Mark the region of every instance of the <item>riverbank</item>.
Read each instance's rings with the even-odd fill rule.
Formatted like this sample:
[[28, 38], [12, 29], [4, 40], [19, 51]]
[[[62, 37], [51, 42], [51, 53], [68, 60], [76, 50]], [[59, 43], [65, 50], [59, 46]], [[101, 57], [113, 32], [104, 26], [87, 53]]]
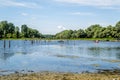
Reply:
[[67, 73], [53, 72], [40, 72], [38, 73], [29, 73], [25, 74], [21, 73], [17, 73], [3, 76], [0, 76], [0, 80], [120, 80], [120, 74], [116, 74], [106, 73], [79, 73], [81, 74], [77, 73]]
[[120, 42], [120, 39], [112, 38], [78, 38], [64, 39], [55, 39], [41, 38], [0, 38], [0, 40], [49, 40], [47, 41], [54, 40], [84, 40], [97, 41], [95, 40], [103, 41], [107, 41], [116, 42]]

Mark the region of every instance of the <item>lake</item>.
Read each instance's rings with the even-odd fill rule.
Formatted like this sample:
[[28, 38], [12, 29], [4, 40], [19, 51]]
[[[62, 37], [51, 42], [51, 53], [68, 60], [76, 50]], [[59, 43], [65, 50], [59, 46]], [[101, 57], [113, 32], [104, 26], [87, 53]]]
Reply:
[[0, 75], [14, 73], [15, 71], [22, 72], [28, 72], [32, 71], [37, 72], [44, 71], [63, 72], [73, 72], [77, 73], [86, 72], [96, 72], [97, 70], [104, 69], [120, 69], [120, 42], [103, 42], [95, 43], [94, 41], [80, 40], [63, 40], [65, 41], [53, 40], [48, 41], [46, 40], [38, 40], [34, 41], [28, 40], [11, 40], [10, 43], [10, 47], [9, 44], [9, 40], [6, 40], [6, 45], [4, 49], [4, 40], [0, 40]]

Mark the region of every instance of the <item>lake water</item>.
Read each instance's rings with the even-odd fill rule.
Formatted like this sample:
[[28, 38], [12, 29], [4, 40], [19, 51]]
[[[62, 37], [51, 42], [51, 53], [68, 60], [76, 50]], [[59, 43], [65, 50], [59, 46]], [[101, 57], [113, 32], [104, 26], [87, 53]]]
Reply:
[[79, 72], [77, 73], [89, 71], [90, 72], [94, 72], [100, 69], [120, 69], [120, 42], [102, 42], [96, 43], [93, 41], [74, 40], [64, 40], [64, 42], [62, 41], [54, 40], [48, 41], [42, 40], [38, 41], [20, 40], [11, 40], [10, 43], [10, 49], [9, 46], [9, 42], [10, 41], [6, 40], [6, 48], [4, 48], [4, 41], [2, 40], [0, 40], [0, 74], [6, 74], [13, 73], [16, 71], [22, 72], [29, 71], [33, 71], [37, 72], [41, 71], [68, 72]]

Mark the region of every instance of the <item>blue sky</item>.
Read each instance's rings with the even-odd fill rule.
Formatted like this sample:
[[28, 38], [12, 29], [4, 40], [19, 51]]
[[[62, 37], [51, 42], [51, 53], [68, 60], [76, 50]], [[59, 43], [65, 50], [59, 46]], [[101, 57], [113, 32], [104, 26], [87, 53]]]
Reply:
[[6, 20], [15, 24], [15, 25], [20, 27], [22, 24], [26, 24], [30, 27], [36, 29], [38, 29], [41, 33], [46, 34], [54, 34], [63, 30], [68, 29], [85, 29], [91, 25], [94, 24], [99, 24], [103, 26], [111, 25], [115, 25], [116, 22], [120, 20], [120, 0], [0, 0], [0, 21], [5, 20]]

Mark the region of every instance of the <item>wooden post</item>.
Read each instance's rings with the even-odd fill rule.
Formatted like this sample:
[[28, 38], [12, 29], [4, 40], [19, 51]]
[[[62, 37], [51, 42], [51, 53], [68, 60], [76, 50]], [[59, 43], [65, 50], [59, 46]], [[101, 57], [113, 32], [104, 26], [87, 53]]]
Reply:
[[31, 44], [33, 45], [33, 40], [31, 40]]
[[6, 41], [4, 39], [4, 50], [6, 46]]
[[9, 41], [9, 49], [11, 47], [10, 40]]

